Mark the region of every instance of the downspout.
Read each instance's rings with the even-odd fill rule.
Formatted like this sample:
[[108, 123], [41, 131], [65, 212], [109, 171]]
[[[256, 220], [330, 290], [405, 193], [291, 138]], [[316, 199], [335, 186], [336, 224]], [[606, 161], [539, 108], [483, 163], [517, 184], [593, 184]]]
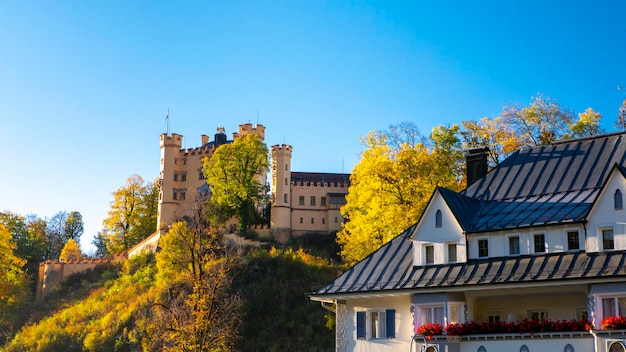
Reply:
[[[324, 304], [328, 302], [322, 301], [320, 302], [321, 306], [325, 309], [335, 314], [336, 314], [336, 308], [334, 308], [330, 306]], [[333, 304], [336, 304], [336, 302], [333, 302]]]

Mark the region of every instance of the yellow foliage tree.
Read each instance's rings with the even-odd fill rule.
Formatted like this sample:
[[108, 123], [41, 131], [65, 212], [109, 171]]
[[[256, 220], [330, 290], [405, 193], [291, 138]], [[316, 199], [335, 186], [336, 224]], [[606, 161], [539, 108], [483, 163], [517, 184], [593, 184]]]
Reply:
[[65, 262], [74, 261], [79, 261], [82, 257], [82, 253], [79, 245], [74, 239], [70, 238], [66, 243], [62, 249], [60, 255], [59, 259]]
[[458, 125], [451, 128], [441, 127], [434, 130], [431, 138], [434, 142], [434, 148], [412, 138], [413, 143], [397, 143], [397, 138], [393, 138], [393, 146], [389, 144], [387, 134], [374, 131], [369, 133], [364, 141], [367, 148], [363, 153], [359, 162], [353, 169], [346, 205], [341, 209], [342, 214], [347, 220], [338, 234], [337, 239], [342, 248], [342, 255], [345, 261], [351, 264], [359, 261], [396, 236], [403, 230], [417, 221], [436, 186], [457, 190], [461, 188], [460, 176], [453, 171], [458, 169], [458, 160], [462, 155], [459, 150], [454, 151], [461, 144], [456, 135]]

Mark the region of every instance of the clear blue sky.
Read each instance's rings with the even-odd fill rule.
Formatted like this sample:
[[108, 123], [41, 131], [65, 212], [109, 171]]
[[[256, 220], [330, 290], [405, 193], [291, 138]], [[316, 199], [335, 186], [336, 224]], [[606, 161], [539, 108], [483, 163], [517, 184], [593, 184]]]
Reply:
[[135, 173], [147, 180], [156, 179], [159, 169], [159, 135], [165, 131], [164, 116], [169, 107], [171, 131], [185, 135], [184, 147], [199, 146], [201, 134], [213, 135], [218, 124], [225, 127], [229, 136], [240, 123], [258, 122], [267, 126], [266, 144], [293, 144], [293, 171], [350, 172], [363, 148], [359, 137], [404, 121], [413, 121], [426, 136], [433, 126], [498, 115], [505, 103], [525, 105], [540, 91], [579, 113], [589, 106], [603, 114], [603, 126], [612, 132], [617, 110], [626, 95], [616, 87], [626, 84], [626, 1], [454, 1], [356, 1], [20, 1], [0, 0], [0, 210], [50, 217], [59, 211], [78, 211], [84, 216], [85, 230], [81, 243], [88, 252], [93, 235], [100, 231], [115, 190], [123, 186], [127, 177]]

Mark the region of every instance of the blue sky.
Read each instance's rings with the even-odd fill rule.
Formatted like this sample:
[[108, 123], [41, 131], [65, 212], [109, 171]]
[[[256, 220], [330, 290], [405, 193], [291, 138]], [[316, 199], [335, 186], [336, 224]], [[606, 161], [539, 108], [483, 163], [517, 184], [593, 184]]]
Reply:
[[483, 117], [495, 117], [507, 103], [525, 105], [540, 92], [579, 113], [589, 106], [603, 114], [603, 127], [612, 132], [617, 110], [626, 96], [617, 86], [626, 86], [626, 1], [454, 1], [355, 1], [18, 1], [0, 0], [0, 210], [50, 217], [59, 211], [80, 211], [86, 224], [81, 247], [90, 252], [93, 235], [100, 231], [115, 190], [123, 186], [127, 177], [135, 173], [147, 180], [156, 179], [159, 169], [159, 135], [165, 131], [164, 115], [170, 109], [170, 130], [184, 135], [184, 148], [199, 146], [201, 134], [213, 135], [218, 125], [224, 126], [230, 135], [240, 123], [257, 122], [267, 126], [266, 144], [293, 144], [293, 171], [350, 172], [363, 148], [359, 137], [404, 121], [414, 122], [426, 136], [434, 126]]

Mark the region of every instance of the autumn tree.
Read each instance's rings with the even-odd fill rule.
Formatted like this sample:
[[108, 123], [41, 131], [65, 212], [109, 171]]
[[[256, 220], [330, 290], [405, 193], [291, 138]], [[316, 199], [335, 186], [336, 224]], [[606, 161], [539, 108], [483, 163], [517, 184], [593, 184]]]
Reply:
[[615, 123], [615, 127], [621, 129], [622, 131], [626, 131], [626, 98], [623, 102], [623, 104], [619, 107], [618, 111], [618, 115], [617, 119]]
[[267, 192], [260, 177], [268, 168], [269, 164], [267, 147], [254, 135], [247, 135], [235, 139], [233, 143], [223, 145], [216, 149], [211, 158], [205, 158], [203, 170], [211, 191], [210, 201], [225, 209], [229, 209], [237, 217], [240, 230], [244, 232], [254, 215], [258, 204], [262, 204]]
[[158, 188], [156, 182], [145, 184], [143, 179], [139, 175], [133, 174], [127, 180], [126, 185], [112, 193], [114, 198], [107, 216], [103, 222], [104, 229], [103, 232], [106, 237], [106, 245], [109, 253], [113, 253], [129, 249], [156, 230], [156, 225], [158, 194]]
[[60, 260], [65, 262], [72, 261], [77, 261], [81, 259], [83, 255], [79, 245], [74, 239], [70, 238], [66, 243], [61, 251], [59, 258]]
[[27, 298], [27, 278], [22, 268], [26, 265], [26, 260], [15, 256], [14, 252], [17, 247], [8, 228], [4, 225], [0, 223], [0, 340], [4, 341], [5, 337], [13, 331], [11, 320], [15, 315], [11, 314], [13, 309]]
[[347, 204], [342, 207], [341, 211], [346, 221], [337, 236], [338, 243], [342, 246], [342, 257], [349, 263], [353, 263], [363, 258], [397, 235], [403, 230], [417, 221], [436, 186], [457, 190], [461, 189], [460, 176], [454, 173], [458, 172], [460, 152], [459, 147], [460, 141], [456, 135], [459, 126], [445, 127], [434, 129], [428, 146], [423, 139], [415, 137], [420, 133], [415, 126], [412, 130], [402, 129], [407, 139], [404, 143], [394, 137], [393, 143], [389, 143], [388, 132], [371, 131], [364, 140], [366, 149], [362, 154], [359, 162], [352, 171], [350, 187], [346, 198]]
[[468, 120], [462, 122], [463, 128], [460, 132], [464, 145], [465, 149], [489, 148], [488, 161], [491, 167], [495, 166], [504, 158], [522, 146], [522, 139], [517, 136], [512, 127], [506, 121], [503, 117], [497, 117], [493, 119], [485, 117], [478, 120]]
[[196, 222], [179, 222], [172, 224], [171, 228], [160, 240], [161, 251], [156, 254], [158, 273], [157, 280], [162, 284], [172, 285], [165, 296], [155, 304], [156, 325], [152, 327], [160, 336], [165, 351], [231, 351], [234, 344], [240, 322], [240, 299], [237, 295], [228, 294], [227, 290], [232, 280], [231, 272], [236, 258], [233, 253], [228, 252], [221, 237], [215, 228], [202, 226]]

